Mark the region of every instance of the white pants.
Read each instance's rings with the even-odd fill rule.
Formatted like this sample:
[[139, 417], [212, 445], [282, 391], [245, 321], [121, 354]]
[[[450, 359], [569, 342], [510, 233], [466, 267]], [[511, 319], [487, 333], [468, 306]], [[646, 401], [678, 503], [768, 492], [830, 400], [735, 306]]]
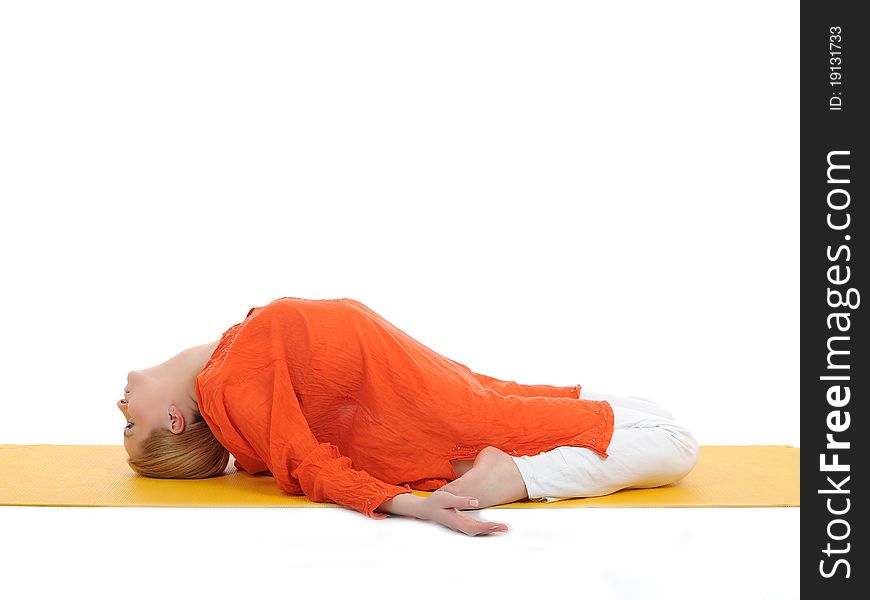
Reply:
[[526, 486], [530, 501], [553, 502], [570, 498], [606, 495], [625, 488], [651, 488], [675, 482], [686, 476], [697, 463], [699, 451], [697, 441], [689, 430], [675, 422], [671, 413], [649, 399], [588, 391], [581, 387], [580, 399], [605, 400], [611, 405], [614, 415], [614, 431], [605, 459], [590, 449], [568, 446], [563, 446], [532, 456], [511, 457], [519, 469]]

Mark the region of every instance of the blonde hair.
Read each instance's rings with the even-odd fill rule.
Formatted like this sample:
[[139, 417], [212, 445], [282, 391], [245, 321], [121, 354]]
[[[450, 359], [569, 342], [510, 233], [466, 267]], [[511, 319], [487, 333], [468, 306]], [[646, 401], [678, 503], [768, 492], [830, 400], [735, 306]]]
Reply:
[[139, 475], [152, 478], [199, 479], [222, 475], [229, 461], [230, 454], [215, 437], [199, 412], [194, 410], [194, 417], [191, 423], [187, 424], [181, 433], [175, 434], [168, 429], [160, 427], [155, 428], [147, 439], [142, 443], [140, 456], [134, 458], [127, 458], [127, 463]]

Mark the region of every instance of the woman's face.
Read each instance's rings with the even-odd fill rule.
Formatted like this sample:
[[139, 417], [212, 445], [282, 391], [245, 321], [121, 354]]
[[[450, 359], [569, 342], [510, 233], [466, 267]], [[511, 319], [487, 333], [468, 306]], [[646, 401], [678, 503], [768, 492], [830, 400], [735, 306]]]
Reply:
[[146, 371], [131, 371], [127, 376], [128, 383], [124, 390], [124, 398], [116, 403], [125, 418], [124, 439], [125, 449], [130, 457], [138, 456], [142, 442], [147, 439], [154, 427], [162, 427], [179, 433], [183, 428], [183, 419], [179, 419], [180, 413], [178, 407], [170, 401], [172, 396], [164, 380], [151, 375]]
[[163, 363], [147, 369], [128, 372], [127, 385], [124, 390], [124, 399], [118, 401], [117, 406], [125, 418], [124, 446], [131, 459], [139, 456], [142, 445], [156, 428], [166, 429], [175, 434], [182, 434], [187, 423], [193, 423], [199, 410], [196, 394], [196, 378], [220, 341], [215, 341], [190, 348], [179, 353]]

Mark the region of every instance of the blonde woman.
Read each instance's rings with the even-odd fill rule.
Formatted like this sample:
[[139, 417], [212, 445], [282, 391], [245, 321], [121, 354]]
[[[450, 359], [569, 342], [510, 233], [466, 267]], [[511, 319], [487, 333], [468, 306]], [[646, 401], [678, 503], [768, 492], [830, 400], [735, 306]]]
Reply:
[[[129, 373], [123, 399], [117, 403], [126, 420], [124, 443], [130, 467], [143, 476], [163, 478], [204, 478], [223, 474], [232, 455], [236, 469], [255, 475], [271, 475], [282, 492], [345, 506], [377, 520], [392, 514], [429, 520], [471, 536], [508, 530], [506, 524], [478, 520], [463, 511], [526, 499], [545, 502], [608, 494], [628, 487], [655, 487], [680, 481], [697, 463], [698, 444], [689, 430], [675, 422], [671, 414], [649, 399], [585, 391], [580, 386], [528, 385], [483, 375], [424, 346], [360, 302], [346, 298], [314, 300], [288, 296], [249, 310], [245, 319], [226, 330], [218, 340], [185, 350], [155, 367]], [[411, 494], [412, 489], [434, 492], [426, 497]]]

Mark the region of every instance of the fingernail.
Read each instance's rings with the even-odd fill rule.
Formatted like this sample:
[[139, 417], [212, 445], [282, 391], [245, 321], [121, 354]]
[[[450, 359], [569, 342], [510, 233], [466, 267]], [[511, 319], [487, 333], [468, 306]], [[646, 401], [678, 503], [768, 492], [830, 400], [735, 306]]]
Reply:
[[479, 501], [477, 499], [474, 499], [470, 500], [470, 505], [473, 506], [477, 506], [479, 505]]

